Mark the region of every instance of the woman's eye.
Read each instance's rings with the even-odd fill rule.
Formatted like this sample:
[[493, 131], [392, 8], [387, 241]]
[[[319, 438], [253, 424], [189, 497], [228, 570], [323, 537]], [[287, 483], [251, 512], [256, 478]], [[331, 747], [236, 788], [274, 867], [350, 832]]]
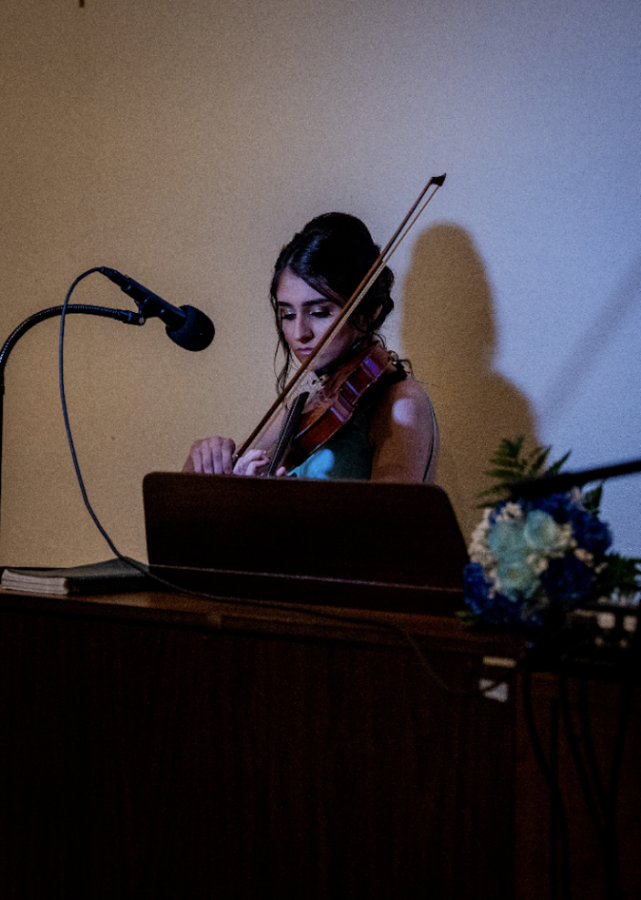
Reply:
[[318, 307], [320, 308], [313, 309], [311, 314], [316, 318], [326, 318], [330, 316], [330, 309], [326, 307]]
[[280, 319], [281, 323], [282, 321], [293, 320], [294, 316], [294, 315], [293, 311], [289, 310], [284, 310], [286, 311], [281, 311], [280, 315]]

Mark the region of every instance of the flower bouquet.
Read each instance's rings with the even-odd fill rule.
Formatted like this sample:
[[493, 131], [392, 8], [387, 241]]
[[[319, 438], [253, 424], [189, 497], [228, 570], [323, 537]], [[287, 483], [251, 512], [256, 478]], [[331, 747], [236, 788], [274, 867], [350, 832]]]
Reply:
[[[640, 560], [624, 558], [608, 552], [612, 539], [609, 527], [599, 517], [601, 487], [584, 494], [579, 489], [528, 499], [494, 499], [473, 534], [469, 550], [470, 562], [464, 570], [464, 594], [469, 611], [464, 617], [469, 621], [483, 621], [496, 626], [529, 628], [542, 626], [554, 608], [609, 596], [614, 592], [633, 593], [639, 590]], [[553, 475], [559, 473], [569, 454], [547, 467], [550, 447], [538, 447], [525, 455], [522, 436], [514, 441], [504, 440], [491, 461], [493, 468], [488, 474], [499, 482], [481, 495], [486, 498], [509, 493], [510, 485], [525, 478]]]

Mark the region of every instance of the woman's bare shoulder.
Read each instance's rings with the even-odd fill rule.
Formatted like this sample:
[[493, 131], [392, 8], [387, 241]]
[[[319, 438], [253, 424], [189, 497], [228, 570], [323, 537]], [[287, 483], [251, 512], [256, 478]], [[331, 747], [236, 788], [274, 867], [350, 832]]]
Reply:
[[421, 385], [412, 376], [391, 385], [385, 392], [371, 419], [370, 436], [374, 449], [372, 480], [377, 481], [410, 482], [420, 482], [427, 479], [431, 480], [438, 453], [438, 432], [429, 397]]
[[421, 384], [413, 376], [409, 375], [405, 379], [394, 382], [385, 392], [382, 398], [380, 408], [381, 414], [385, 415], [385, 410], [389, 411], [397, 402], [404, 401], [403, 405], [419, 416], [428, 416], [431, 420], [432, 410], [431, 402], [427, 393]]

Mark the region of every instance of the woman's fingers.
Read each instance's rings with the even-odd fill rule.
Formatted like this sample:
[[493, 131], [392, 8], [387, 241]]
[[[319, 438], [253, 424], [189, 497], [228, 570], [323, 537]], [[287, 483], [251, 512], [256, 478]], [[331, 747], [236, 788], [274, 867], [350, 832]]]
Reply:
[[182, 471], [192, 471], [198, 474], [231, 474], [233, 470], [233, 456], [235, 449], [235, 444], [232, 439], [219, 436], [213, 436], [206, 439], [196, 441], [192, 446], [189, 457]]
[[[190, 454], [183, 468], [183, 472], [194, 472], [198, 474], [232, 474], [252, 476], [261, 476], [266, 474], [270, 461], [268, 456], [264, 450], [256, 449], [248, 451], [234, 463], [235, 444], [233, 440], [219, 436], [213, 436], [206, 439], [196, 441], [191, 448]], [[286, 475], [286, 467], [280, 467], [275, 473], [279, 476]]]
[[238, 459], [234, 468], [234, 474], [253, 476], [265, 474], [265, 470], [269, 463], [269, 458], [263, 450], [255, 449], [249, 451]]

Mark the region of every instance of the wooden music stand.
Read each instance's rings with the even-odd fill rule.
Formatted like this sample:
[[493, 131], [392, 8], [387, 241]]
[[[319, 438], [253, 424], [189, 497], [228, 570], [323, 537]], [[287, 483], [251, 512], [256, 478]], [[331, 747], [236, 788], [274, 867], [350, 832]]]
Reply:
[[143, 490], [150, 571], [180, 587], [204, 591], [223, 597], [238, 597], [309, 604], [449, 615], [462, 608], [462, 570], [469, 557], [449, 499], [443, 490], [435, 486], [296, 479], [270, 479], [166, 473], [151, 473], [144, 478]]

